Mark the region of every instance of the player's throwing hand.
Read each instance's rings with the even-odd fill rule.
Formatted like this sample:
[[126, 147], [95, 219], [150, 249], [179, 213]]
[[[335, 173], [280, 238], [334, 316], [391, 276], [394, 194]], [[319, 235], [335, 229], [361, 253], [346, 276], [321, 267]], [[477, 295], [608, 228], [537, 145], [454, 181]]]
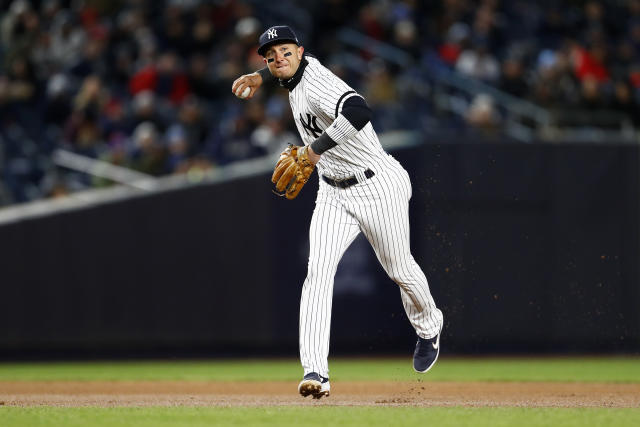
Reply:
[[[257, 90], [263, 82], [262, 78], [260, 74], [256, 72], [244, 75], [243, 75], [234, 81], [232, 85], [232, 93], [239, 98], [244, 99], [248, 99], [252, 98]], [[247, 95], [246, 89], [250, 89]]]

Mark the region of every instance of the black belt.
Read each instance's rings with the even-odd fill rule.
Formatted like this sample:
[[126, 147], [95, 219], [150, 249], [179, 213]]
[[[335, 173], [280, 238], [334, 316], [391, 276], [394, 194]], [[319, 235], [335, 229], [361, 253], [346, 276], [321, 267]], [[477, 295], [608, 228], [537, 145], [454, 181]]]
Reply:
[[[342, 188], [344, 189], [354, 185], [358, 183], [358, 180], [356, 176], [352, 176], [341, 180], [335, 180], [323, 175], [322, 176], [323, 180], [328, 184], [334, 187]], [[364, 172], [365, 177], [368, 179], [374, 176], [376, 174], [372, 170], [368, 169]]]

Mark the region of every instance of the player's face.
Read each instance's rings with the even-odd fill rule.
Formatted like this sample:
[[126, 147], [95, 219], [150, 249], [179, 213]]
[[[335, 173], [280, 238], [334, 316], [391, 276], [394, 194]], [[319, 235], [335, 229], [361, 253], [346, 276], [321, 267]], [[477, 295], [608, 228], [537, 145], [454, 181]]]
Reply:
[[297, 70], [303, 56], [304, 48], [298, 46], [294, 43], [285, 43], [272, 46], [265, 52], [265, 57], [264, 59], [272, 75], [273, 75], [277, 78], [285, 80], [291, 78]]

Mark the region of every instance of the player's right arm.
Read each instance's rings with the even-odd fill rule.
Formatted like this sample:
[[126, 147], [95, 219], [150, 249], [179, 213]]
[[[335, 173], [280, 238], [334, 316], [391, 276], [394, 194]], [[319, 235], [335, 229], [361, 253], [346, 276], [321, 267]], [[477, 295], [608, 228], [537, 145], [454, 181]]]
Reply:
[[242, 94], [247, 87], [250, 89], [250, 94], [244, 99], [249, 99], [253, 97], [258, 88], [265, 82], [273, 80], [273, 77], [267, 67], [264, 68], [252, 73], [243, 75], [234, 81], [232, 85], [232, 91], [238, 98]]

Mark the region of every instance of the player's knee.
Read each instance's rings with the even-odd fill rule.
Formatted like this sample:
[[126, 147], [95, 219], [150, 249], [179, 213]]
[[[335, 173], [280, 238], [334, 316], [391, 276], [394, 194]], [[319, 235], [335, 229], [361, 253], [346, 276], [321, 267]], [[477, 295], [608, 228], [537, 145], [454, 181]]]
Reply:
[[337, 268], [337, 264], [324, 262], [319, 261], [315, 262], [310, 261], [307, 267], [307, 282], [315, 283], [316, 282], [324, 282], [332, 280], [336, 273]]
[[323, 268], [319, 262], [309, 262], [307, 270], [307, 281], [313, 282], [321, 280], [327, 276], [329, 272], [327, 268]]
[[399, 269], [392, 269], [387, 271], [389, 278], [393, 281], [400, 286], [402, 286], [413, 282], [411, 275], [406, 272]]
[[398, 285], [401, 286], [405, 285], [407, 282], [407, 280], [405, 276], [399, 275], [394, 275], [396, 274], [392, 275], [389, 275], [390, 279]]

